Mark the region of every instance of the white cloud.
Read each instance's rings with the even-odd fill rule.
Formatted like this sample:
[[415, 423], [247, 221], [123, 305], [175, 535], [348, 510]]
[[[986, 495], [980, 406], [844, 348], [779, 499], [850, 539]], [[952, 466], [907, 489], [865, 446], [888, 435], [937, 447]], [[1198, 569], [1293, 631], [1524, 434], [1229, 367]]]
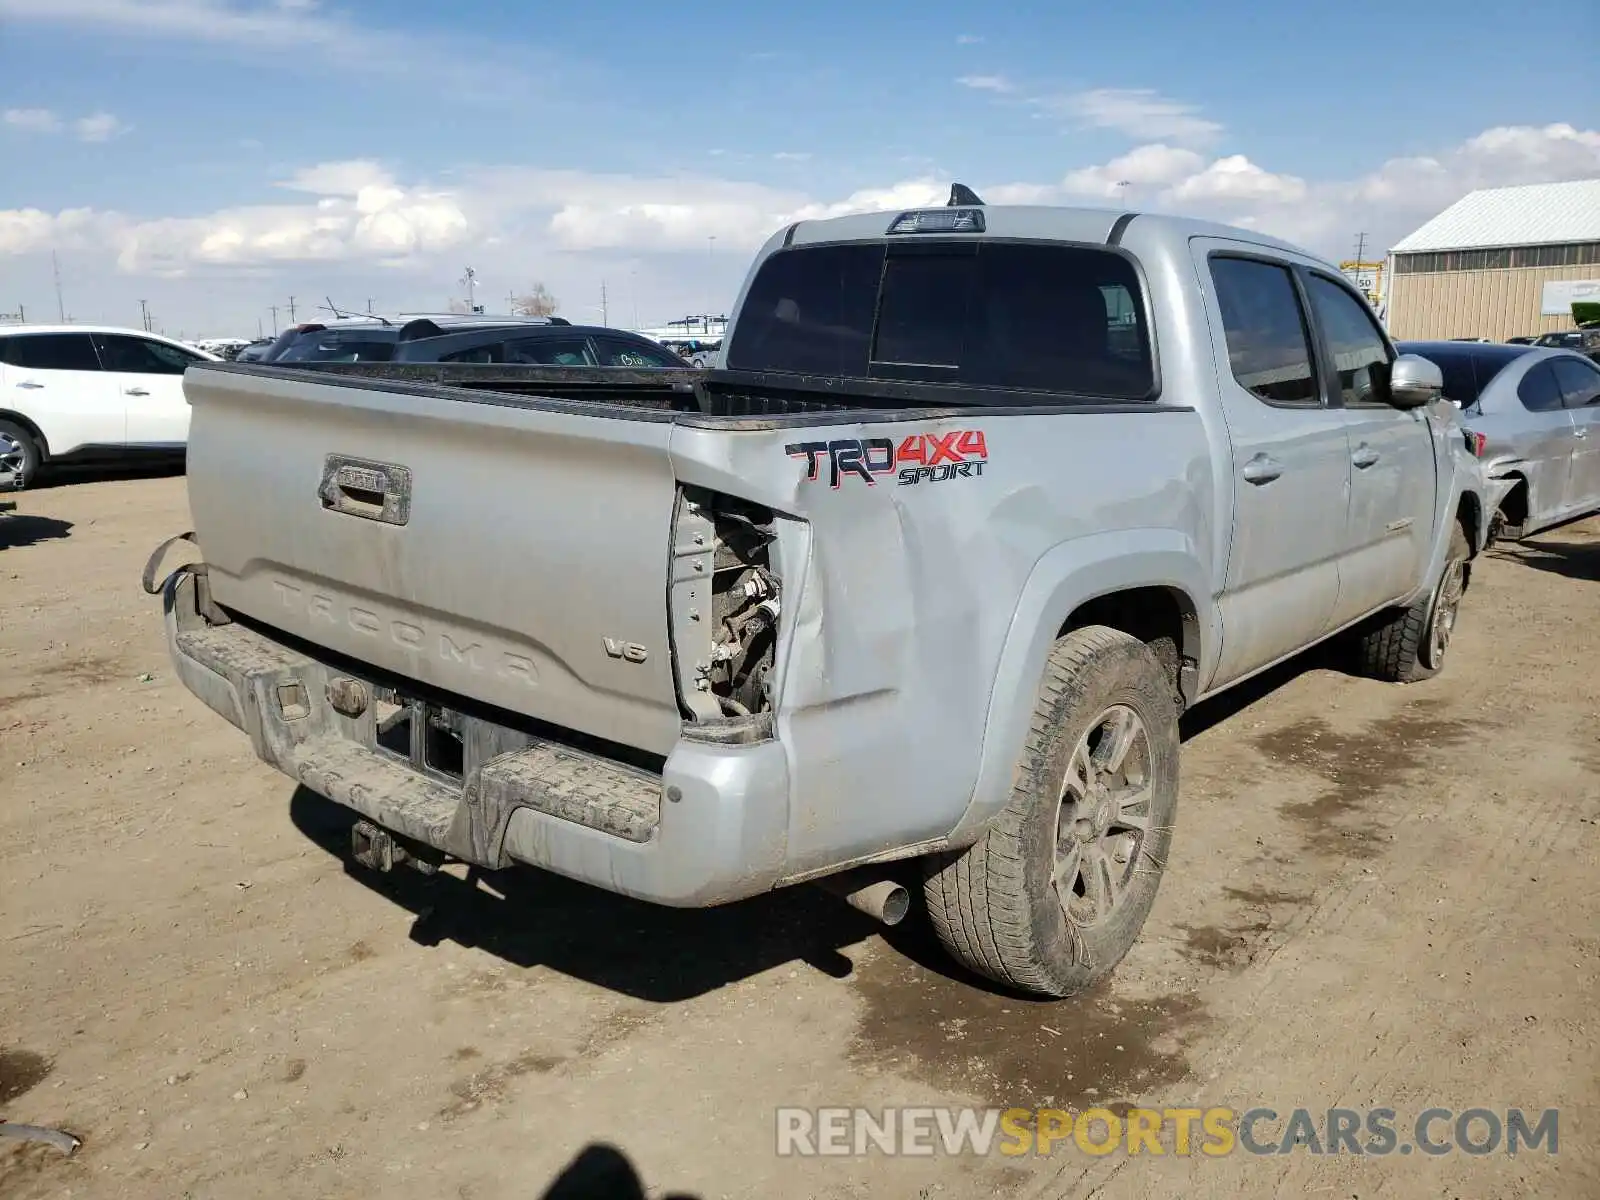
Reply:
[[803, 162], [808, 161], [814, 156], [809, 152], [797, 152], [781, 151], [773, 154], [773, 159], [777, 161], [798, 162]]
[[1125, 184], [1139, 189], [1149, 185], [1171, 185], [1194, 175], [1205, 167], [1205, 158], [1193, 150], [1157, 143], [1142, 146], [1103, 165], [1082, 168], [1068, 173], [1060, 185], [1060, 191], [1067, 196], [1119, 197]]
[[52, 110], [41, 108], [13, 108], [4, 110], [0, 115], [7, 126], [29, 132], [44, 133], [51, 133], [59, 131], [62, 125], [60, 117]]
[[105, 142], [128, 131], [130, 127], [114, 115], [106, 112], [99, 112], [73, 121], [73, 131], [80, 141], [92, 143]]
[[[286, 290], [318, 290], [334, 278], [358, 280], [364, 295], [384, 295], [383, 279], [435, 280], [427, 287], [445, 289], [465, 262], [486, 255], [514, 288], [545, 275], [558, 291], [589, 288], [594, 280], [655, 274], [657, 295], [687, 307], [725, 302], [752, 248], [791, 221], [941, 204], [949, 191], [949, 175], [931, 170], [894, 183], [858, 189], [840, 199], [745, 181], [684, 175], [643, 177], [512, 167], [461, 173], [449, 185], [400, 177], [377, 161], [356, 159], [311, 165], [286, 175], [271, 202], [183, 216], [154, 217], [80, 208], [51, 213], [34, 207], [0, 212], [0, 257], [76, 251], [97, 271], [96, 294], [116, 294], [116, 275], [144, 279], [204, 277], [190, 284], [196, 308], [223, 280], [277, 275]], [[1052, 180], [970, 181], [989, 203], [1116, 203], [1147, 211], [1174, 211], [1246, 226], [1296, 241], [1333, 258], [1345, 255], [1358, 231], [1379, 251], [1473, 188], [1600, 175], [1600, 132], [1559, 124], [1495, 128], [1432, 156], [1393, 159], [1356, 178], [1314, 180], [1273, 171], [1241, 154], [1210, 156], [1180, 145], [1152, 142], [1104, 163], [1078, 167]], [[664, 255], [700, 254], [692, 271]], [[48, 257], [38, 285], [49, 289]]]
[[1003, 75], [966, 75], [958, 78], [956, 83], [971, 89], [989, 91], [1002, 94], [1009, 94], [1016, 91], [1016, 85]]
[[1170, 198], [1176, 202], [1199, 201], [1294, 203], [1304, 198], [1307, 193], [1306, 181], [1293, 176], [1275, 174], [1264, 170], [1242, 155], [1232, 155], [1216, 160], [1201, 170], [1182, 179], [1171, 189]]
[[5, 125], [31, 133], [54, 134], [69, 130], [81, 141], [93, 143], [105, 142], [128, 131], [130, 127], [113, 114], [101, 111], [69, 121], [54, 111], [46, 108], [15, 108], [4, 110], [0, 117]]
[[414, 87], [428, 87], [455, 100], [490, 101], [500, 106], [510, 99], [555, 91], [559, 62], [540, 51], [475, 34], [411, 34], [384, 25], [379, 17], [354, 18], [341, 10], [325, 9], [313, 0], [0, 0], [0, 29], [9, 22], [59, 27], [79, 37], [144, 38], [165, 48], [196, 45], [245, 56], [253, 62], [272, 57], [295, 66], [339, 67], [402, 78]]
[[981, 44], [985, 42], [985, 38], [979, 35], [964, 34], [956, 36], [956, 44], [961, 45], [968, 45]]
[[1167, 140], [1182, 143], [1206, 143], [1217, 137], [1224, 128], [1218, 123], [1200, 116], [1196, 106], [1168, 98], [1149, 88], [1099, 88], [1070, 94], [1036, 97], [1034, 102], [1045, 112], [1092, 127], [1116, 130], [1139, 140]]

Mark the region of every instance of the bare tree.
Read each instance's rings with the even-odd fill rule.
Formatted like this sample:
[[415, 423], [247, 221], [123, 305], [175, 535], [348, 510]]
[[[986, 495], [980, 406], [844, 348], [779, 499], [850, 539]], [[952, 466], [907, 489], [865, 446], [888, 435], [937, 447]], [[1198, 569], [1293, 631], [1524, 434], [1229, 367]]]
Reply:
[[514, 298], [512, 302], [512, 313], [518, 315], [545, 317], [553, 316], [557, 311], [559, 306], [559, 300], [552, 295], [542, 282], [535, 282], [529, 291], [525, 294]]

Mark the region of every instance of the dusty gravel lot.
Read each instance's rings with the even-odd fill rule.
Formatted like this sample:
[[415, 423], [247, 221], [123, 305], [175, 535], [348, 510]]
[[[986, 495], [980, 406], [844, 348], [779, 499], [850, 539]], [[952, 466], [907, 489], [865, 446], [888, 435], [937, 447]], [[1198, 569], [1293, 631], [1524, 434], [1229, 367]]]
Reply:
[[[628, 1156], [654, 1195], [758, 1197], [1203, 1196], [1579, 1197], [1600, 1195], [1600, 953], [1597, 828], [1600, 794], [1600, 525], [1573, 526], [1480, 562], [1445, 676], [1407, 689], [1362, 681], [1310, 660], [1188, 718], [1183, 799], [1171, 871], [1143, 940], [1102, 995], [1055, 1005], [997, 995], [955, 975], [916, 920], [886, 935], [825, 895], [804, 889], [709, 913], [658, 911], [523, 869], [482, 880], [375, 877], [344, 865], [348, 818], [252, 758], [246, 739], [188, 696], [169, 671], [155, 604], [136, 577], [153, 544], [189, 525], [182, 477], [72, 480], [25, 494], [0, 537], [0, 1116], [72, 1129], [85, 1139], [76, 1157], [0, 1141], [0, 1197], [537, 1197], [586, 1145], [608, 1143]], [[1080, 1104], [1119, 1102], [1206, 1106], [1455, 1108], [1561, 1108], [1558, 1156], [1092, 1158], [1070, 1149], [1023, 1159], [777, 1159], [772, 1111], [781, 1104]]]

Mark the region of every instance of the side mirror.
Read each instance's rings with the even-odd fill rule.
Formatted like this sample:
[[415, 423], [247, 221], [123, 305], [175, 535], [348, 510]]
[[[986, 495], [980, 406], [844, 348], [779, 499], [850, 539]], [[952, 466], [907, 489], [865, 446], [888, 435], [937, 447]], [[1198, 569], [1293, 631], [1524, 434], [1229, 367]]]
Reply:
[[1404, 354], [1397, 357], [1391, 365], [1387, 400], [1394, 408], [1413, 409], [1428, 405], [1442, 397], [1443, 379], [1441, 369], [1429, 359], [1416, 355]]

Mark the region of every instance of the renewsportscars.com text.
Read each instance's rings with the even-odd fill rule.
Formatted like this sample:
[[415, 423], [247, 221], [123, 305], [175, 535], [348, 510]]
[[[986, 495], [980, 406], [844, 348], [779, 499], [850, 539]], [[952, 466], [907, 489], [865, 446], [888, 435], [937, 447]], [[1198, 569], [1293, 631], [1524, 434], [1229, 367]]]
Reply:
[[1387, 1107], [1307, 1109], [1200, 1107], [1062, 1109], [911, 1107], [877, 1109], [826, 1107], [776, 1110], [776, 1152], [781, 1156], [984, 1156], [995, 1153], [1011, 1157], [1069, 1152], [1099, 1156], [1113, 1153], [1220, 1157], [1242, 1152], [1253, 1155], [1340, 1154], [1367, 1156], [1411, 1155], [1559, 1153], [1559, 1109], [1428, 1108], [1408, 1118]]

